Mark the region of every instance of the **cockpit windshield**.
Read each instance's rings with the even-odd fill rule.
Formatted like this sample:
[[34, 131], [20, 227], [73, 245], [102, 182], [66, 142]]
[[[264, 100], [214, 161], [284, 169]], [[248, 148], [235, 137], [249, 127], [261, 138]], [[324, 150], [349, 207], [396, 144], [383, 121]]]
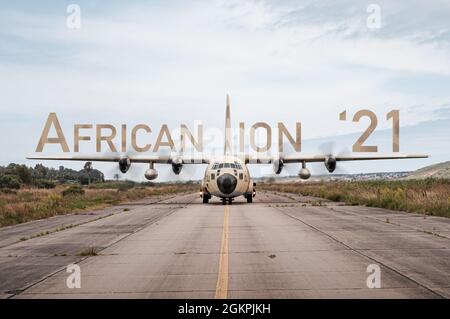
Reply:
[[216, 170], [214, 169], [229, 168], [238, 169], [242, 169], [242, 165], [236, 162], [234, 163], [214, 163], [211, 169], [212, 169]]

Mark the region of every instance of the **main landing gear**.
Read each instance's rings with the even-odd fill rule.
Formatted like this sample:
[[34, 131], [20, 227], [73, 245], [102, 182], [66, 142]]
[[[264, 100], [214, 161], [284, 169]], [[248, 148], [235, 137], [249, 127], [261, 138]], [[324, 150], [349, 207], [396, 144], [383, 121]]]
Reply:
[[245, 199], [246, 197], [247, 203], [251, 203], [253, 202], [253, 198], [256, 194], [255, 190], [254, 189], [252, 193], [248, 193], [244, 194]]
[[203, 204], [207, 204], [211, 198], [211, 195], [209, 193], [201, 191], [201, 194], [200, 194], [202, 198]]

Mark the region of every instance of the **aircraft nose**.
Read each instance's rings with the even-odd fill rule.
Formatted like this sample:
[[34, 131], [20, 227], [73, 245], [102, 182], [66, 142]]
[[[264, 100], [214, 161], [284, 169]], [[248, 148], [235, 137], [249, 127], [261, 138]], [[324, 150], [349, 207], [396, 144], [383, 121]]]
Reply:
[[236, 177], [230, 174], [224, 174], [220, 176], [219, 176], [217, 180], [218, 187], [220, 191], [224, 194], [231, 194], [235, 189], [237, 184], [237, 180]]

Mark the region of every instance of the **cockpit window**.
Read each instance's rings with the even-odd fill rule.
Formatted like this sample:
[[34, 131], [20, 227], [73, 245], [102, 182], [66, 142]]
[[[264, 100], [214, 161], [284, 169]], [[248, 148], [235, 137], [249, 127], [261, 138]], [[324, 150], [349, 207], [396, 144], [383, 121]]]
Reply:
[[236, 162], [234, 163], [214, 163], [214, 165], [210, 168], [214, 170], [224, 168], [242, 169], [242, 165]]

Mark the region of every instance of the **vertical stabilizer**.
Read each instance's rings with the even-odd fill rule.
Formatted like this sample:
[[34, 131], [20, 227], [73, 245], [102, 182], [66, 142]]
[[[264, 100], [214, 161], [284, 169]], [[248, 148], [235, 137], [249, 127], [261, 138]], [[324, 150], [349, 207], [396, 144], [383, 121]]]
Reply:
[[230, 110], [230, 102], [229, 95], [227, 95], [226, 110], [225, 129], [225, 134], [224, 151], [224, 155], [228, 155], [231, 154], [231, 129]]

